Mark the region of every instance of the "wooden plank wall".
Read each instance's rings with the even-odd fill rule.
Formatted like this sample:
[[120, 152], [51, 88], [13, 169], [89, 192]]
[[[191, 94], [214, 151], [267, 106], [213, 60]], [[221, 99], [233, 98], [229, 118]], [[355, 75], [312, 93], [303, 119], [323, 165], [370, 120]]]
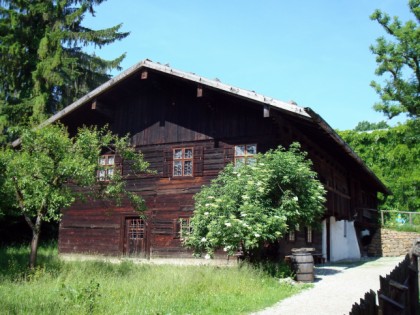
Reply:
[[[204, 89], [203, 96], [198, 98], [195, 85], [181, 81], [169, 80], [163, 78], [149, 83], [140, 93], [133, 91], [120, 95], [117, 103], [111, 105], [114, 113], [110, 126], [113, 131], [123, 135], [129, 132], [132, 136], [132, 144], [144, 154], [145, 158], [157, 172], [156, 176], [128, 177], [127, 188], [142, 195], [147, 200], [148, 212], [147, 226], [148, 248], [152, 257], [187, 256], [192, 254], [180, 246], [181, 242], [177, 234], [175, 222], [181, 217], [188, 217], [192, 215], [193, 207], [193, 195], [199, 191], [202, 185], [208, 184], [226, 164], [233, 160], [234, 145], [256, 143], [259, 152], [264, 152], [270, 148], [275, 148], [280, 144], [286, 147], [294, 141], [299, 141], [314, 163], [314, 168], [328, 191], [327, 211], [326, 216], [333, 215], [340, 219], [351, 217], [353, 207], [363, 203], [362, 189], [370, 190], [362, 185], [356, 174], [351, 174], [341, 158], [329, 152], [328, 143], [322, 143], [312, 138], [311, 131], [280, 113], [264, 119], [262, 106]], [[127, 207], [110, 211], [98, 202], [85, 204], [78, 203], [69, 209], [65, 210], [60, 229], [59, 248], [61, 253], [76, 252], [100, 253], [111, 255], [123, 255], [124, 241], [124, 218], [136, 215], [134, 211]], [[172, 149], [179, 147], [194, 147], [194, 178], [174, 178], [170, 176]], [[123, 175], [129, 175], [129, 166], [126, 162], [122, 168]], [[375, 200], [370, 192], [365, 195], [364, 200]], [[109, 104], [112, 100], [104, 98], [102, 103]], [[320, 242], [320, 237], [315, 237], [316, 243]]]

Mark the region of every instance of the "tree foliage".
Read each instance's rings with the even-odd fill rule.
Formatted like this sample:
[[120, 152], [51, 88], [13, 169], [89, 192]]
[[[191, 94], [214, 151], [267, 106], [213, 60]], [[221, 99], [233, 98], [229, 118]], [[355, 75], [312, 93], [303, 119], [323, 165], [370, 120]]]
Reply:
[[83, 19], [86, 13], [94, 14], [93, 7], [102, 3], [105, 0], [61, 0], [57, 1], [43, 0], [30, 1], [26, 0], [1, 0], [0, 5], [0, 133], [11, 132], [5, 128], [18, 125], [27, 125], [32, 122], [37, 123], [74, 101], [110, 78], [107, 71], [118, 67], [125, 55], [120, 56], [113, 60], [105, 60], [95, 55], [84, 52], [83, 47], [90, 46], [101, 47], [122, 39], [126, 37], [129, 33], [119, 32], [121, 24], [107, 29], [93, 30], [82, 25]]
[[406, 113], [413, 118], [418, 118], [420, 111], [420, 69], [419, 65], [420, 53], [420, 0], [409, 0], [409, 7], [415, 18], [414, 20], [410, 20], [403, 24], [397, 17], [392, 18], [387, 14], [377, 9], [371, 16], [371, 19], [377, 21], [385, 30], [390, 40], [383, 37], [378, 38], [375, 46], [371, 46], [371, 50], [376, 56], [377, 67], [376, 74], [380, 76], [385, 75], [389, 75], [383, 86], [374, 81], [371, 84], [379, 95], [382, 101], [374, 106], [375, 110], [383, 112], [390, 119], [402, 113]]
[[404, 124], [384, 130], [376, 130], [369, 132], [345, 131], [339, 132], [341, 137], [345, 140], [366, 163], [385, 184], [392, 191], [393, 195], [386, 197], [382, 196], [380, 208], [385, 209], [394, 209], [410, 211], [417, 211], [420, 206], [419, 190], [420, 188], [420, 171], [419, 167], [420, 147], [420, 128], [418, 123], [414, 120], [409, 120]]
[[373, 123], [366, 121], [362, 121], [358, 123], [358, 124], [354, 129], [354, 131], [368, 131], [372, 130], [385, 129], [389, 128], [389, 126], [385, 121], [381, 121], [377, 123]]
[[104, 148], [120, 156], [125, 160], [131, 161], [131, 169], [135, 172], [147, 172], [148, 163], [143, 160], [143, 156], [130, 147], [128, 137], [119, 138], [106, 129], [88, 128], [82, 128], [74, 138], [70, 137], [65, 127], [58, 125], [51, 125], [40, 129], [26, 130], [22, 133], [20, 148], [2, 148], [0, 152], [0, 212], [23, 215], [32, 230], [31, 267], [35, 264], [38, 243], [42, 222], [51, 220], [58, 221], [61, 216], [61, 209], [70, 206], [76, 199], [85, 198], [102, 198], [116, 205], [127, 197], [138, 211], [144, 210], [145, 206], [142, 198], [137, 195], [126, 190], [123, 175], [116, 171], [107, 183], [97, 182], [97, 172], [100, 168], [98, 161], [101, 152]]
[[217, 248], [222, 248], [231, 255], [240, 249], [248, 258], [254, 250], [260, 248], [263, 244], [275, 242], [290, 228], [314, 226], [324, 213], [325, 191], [322, 185], [316, 178], [316, 173], [311, 170], [311, 162], [306, 159], [306, 154], [300, 151], [299, 145], [293, 144], [289, 151], [281, 147], [257, 156], [256, 164], [239, 166], [228, 165], [210, 185], [203, 187], [201, 191], [195, 195], [195, 207], [194, 214], [191, 220], [192, 232], [187, 236], [185, 244], [193, 248], [197, 254], [206, 253], [211, 256]]

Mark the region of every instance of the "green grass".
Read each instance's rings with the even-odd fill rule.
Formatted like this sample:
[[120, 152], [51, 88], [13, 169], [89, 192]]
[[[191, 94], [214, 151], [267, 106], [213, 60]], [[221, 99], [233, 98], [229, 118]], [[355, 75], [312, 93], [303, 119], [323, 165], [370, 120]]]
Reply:
[[39, 267], [30, 273], [26, 268], [28, 255], [28, 250], [24, 247], [11, 247], [0, 249], [0, 314], [145, 314], [244, 314], [264, 308], [298, 292], [307, 286], [301, 285], [293, 286], [285, 284], [279, 284], [278, 280], [250, 267], [171, 266], [165, 265], [135, 264], [131, 262], [123, 262], [119, 264], [97, 261], [73, 262], [63, 262], [58, 259], [55, 246], [40, 247], [39, 256]]

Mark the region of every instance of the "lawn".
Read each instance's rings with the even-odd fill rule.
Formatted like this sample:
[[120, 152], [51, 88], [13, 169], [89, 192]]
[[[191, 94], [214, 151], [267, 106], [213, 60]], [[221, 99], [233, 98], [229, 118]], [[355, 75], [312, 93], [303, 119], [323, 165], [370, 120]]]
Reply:
[[124, 262], [117, 264], [101, 261], [67, 262], [59, 260], [55, 245], [41, 246], [39, 253], [39, 265], [33, 272], [28, 272], [26, 268], [28, 249], [24, 247], [9, 247], [0, 249], [0, 314], [154, 314], [244, 314], [264, 308], [298, 292], [308, 286], [280, 284], [278, 280], [250, 267], [175, 266], [169, 265], [136, 264], [132, 262]]

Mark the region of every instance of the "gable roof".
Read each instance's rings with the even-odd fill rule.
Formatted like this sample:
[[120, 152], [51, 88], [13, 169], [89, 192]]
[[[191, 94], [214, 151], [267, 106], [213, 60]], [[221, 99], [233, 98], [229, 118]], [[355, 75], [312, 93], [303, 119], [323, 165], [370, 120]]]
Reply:
[[304, 108], [291, 103], [278, 100], [247, 90], [225, 84], [217, 80], [213, 80], [202, 77], [195, 74], [175, 69], [147, 59], [140, 62], [119, 74], [52, 116], [40, 125], [41, 127], [55, 122], [87, 103], [94, 101], [98, 96], [112, 88], [118, 83], [135, 74], [148, 69], [167, 74], [171, 76], [186, 80], [224, 93], [272, 108], [292, 115], [298, 119], [304, 120], [315, 125], [320, 129], [334, 142], [354, 161], [360, 166], [375, 183], [380, 191], [387, 194], [391, 193], [388, 189], [366, 165], [363, 161], [333, 129], [328, 124], [323, 118], [310, 108]]

